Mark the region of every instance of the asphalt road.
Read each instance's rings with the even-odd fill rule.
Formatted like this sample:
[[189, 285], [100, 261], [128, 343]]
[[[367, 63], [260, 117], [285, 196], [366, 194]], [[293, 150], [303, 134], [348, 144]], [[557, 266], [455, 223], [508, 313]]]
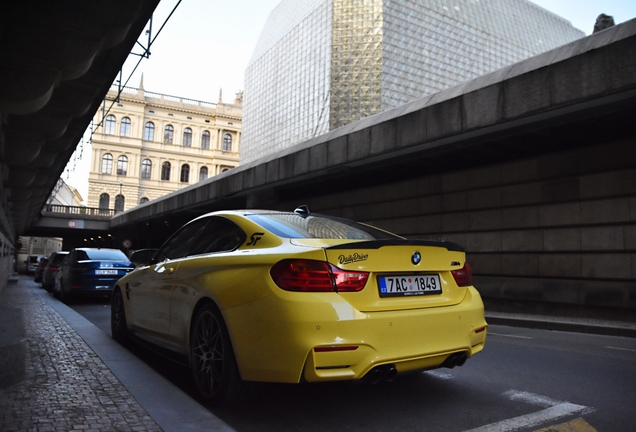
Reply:
[[[272, 384], [256, 385], [252, 396], [243, 404], [229, 408], [213, 409], [214, 414], [238, 431], [470, 431], [492, 431], [593, 432], [636, 431], [636, 339], [499, 326], [491, 325], [484, 351], [471, 359], [461, 368], [443, 369], [400, 376], [393, 382], [374, 385], [357, 382], [294, 385]], [[144, 347], [134, 347], [133, 352], [196, 399], [196, 394], [188, 369], [158, 356]], [[70, 306], [110, 335], [110, 310], [107, 302], [76, 302]]]

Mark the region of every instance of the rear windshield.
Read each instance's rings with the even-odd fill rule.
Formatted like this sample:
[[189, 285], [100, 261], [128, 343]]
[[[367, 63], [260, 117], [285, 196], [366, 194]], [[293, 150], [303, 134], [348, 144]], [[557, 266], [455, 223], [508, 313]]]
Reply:
[[108, 249], [96, 249], [94, 250], [77, 250], [76, 252], [78, 261], [91, 260], [109, 260], [128, 261], [128, 259], [124, 253], [118, 250]]
[[53, 264], [60, 263], [63, 261], [67, 254], [59, 254], [59, 253], [55, 255], [52, 261]]
[[302, 216], [292, 213], [262, 213], [246, 215], [248, 218], [270, 232], [284, 238], [310, 238], [333, 239], [369, 240], [392, 239], [399, 239], [400, 237], [373, 227], [349, 220], [322, 216]]

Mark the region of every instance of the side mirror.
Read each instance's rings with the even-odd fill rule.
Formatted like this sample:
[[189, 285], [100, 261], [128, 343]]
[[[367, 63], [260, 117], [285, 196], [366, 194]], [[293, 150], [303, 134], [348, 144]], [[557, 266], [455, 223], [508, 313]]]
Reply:
[[158, 249], [141, 249], [137, 250], [131, 254], [130, 261], [137, 266], [143, 265], [144, 266], [148, 265], [153, 264], [153, 257]]

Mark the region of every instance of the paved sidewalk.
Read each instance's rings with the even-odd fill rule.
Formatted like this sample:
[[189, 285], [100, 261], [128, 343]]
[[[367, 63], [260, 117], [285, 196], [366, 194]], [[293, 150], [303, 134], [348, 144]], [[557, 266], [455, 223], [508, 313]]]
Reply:
[[[58, 301], [36, 285], [29, 276], [18, 276], [17, 283], [8, 285], [0, 296], [0, 308], [13, 308], [22, 310], [26, 342], [25, 373], [22, 381], [0, 389], [0, 431], [109, 431], [187, 431], [191, 430], [228, 431], [232, 429], [199, 404], [74, 311]], [[0, 346], [0, 355], [5, 354]]]

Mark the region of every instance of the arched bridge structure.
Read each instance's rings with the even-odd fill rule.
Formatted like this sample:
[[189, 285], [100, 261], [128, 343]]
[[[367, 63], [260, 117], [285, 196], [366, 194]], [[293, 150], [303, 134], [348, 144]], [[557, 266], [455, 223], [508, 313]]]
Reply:
[[258, 208], [291, 209], [306, 203], [312, 211], [353, 218], [413, 238], [447, 239], [465, 246], [475, 274], [475, 281], [490, 309], [546, 311], [576, 315], [634, 319], [636, 306], [636, 19], [441, 92], [351, 124], [112, 217], [110, 228], [120, 238], [131, 239], [134, 248], [156, 246], [185, 221], [206, 212], [224, 208]]

